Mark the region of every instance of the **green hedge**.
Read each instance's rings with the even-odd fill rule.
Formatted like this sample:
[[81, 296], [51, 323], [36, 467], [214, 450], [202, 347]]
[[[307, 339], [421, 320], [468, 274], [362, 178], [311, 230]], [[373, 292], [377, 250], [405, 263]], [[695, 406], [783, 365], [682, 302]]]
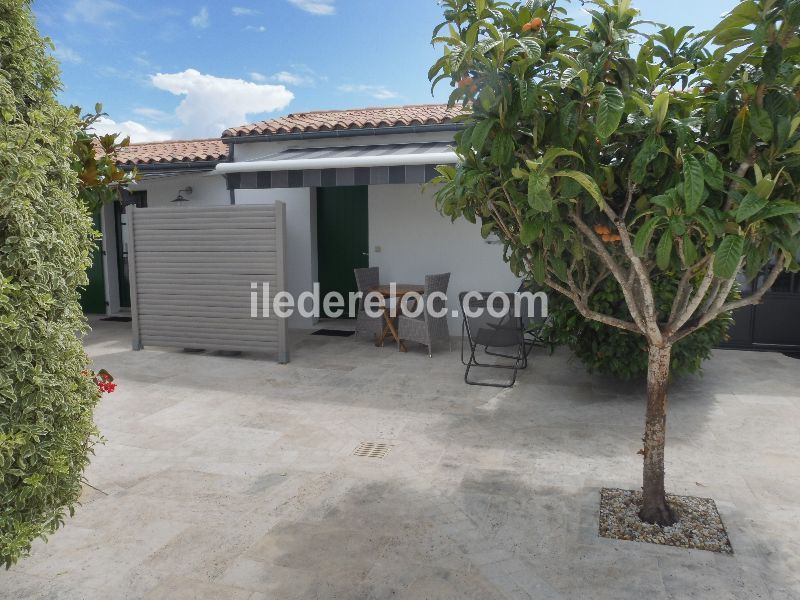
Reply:
[[[648, 358], [647, 344], [644, 337], [597, 322], [584, 319], [571, 301], [552, 291], [549, 295], [549, 308], [550, 318], [543, 336], [551, 346], [567, 346], [587, 367], [590, 371], [609, 375], [625, 380], [646, 378]], [[723, 341], [733, 321], [730, 315], [724, 314], [674, 345], [671, 358], [671, 376], [676, 377], [699, 372], [704, 361], [709, 358], [713, 348]], [[613, 278], [608, 277], [591, 298], [590, 307], [599, 312], [628, 320], [631, 318], [620, 287]], [[677, 287], [677, 282], [664, 275], [653, 279], [653, 287], [661, 314], [668, 315]]]
[[85, 272], [94, 235], [90, 218], [77, 196], [77, 178], [70, 165], [77, 122], [74, 112], [58, 103], [54, 96], [60, 85], [58, 68], [34, 26], [28, 1], [0, 0], [0, 561], [8, 567], [29, 550], [32, 541], [53, 531], [62, 523], [67, 510], [71, 513], [81, 491], [80, 479], [97, 436], [91, 415], [101, 393], [85, 370], [89, 362], [80, 338], [87, 325], [79, 307], [77, 287], [87, 283]]

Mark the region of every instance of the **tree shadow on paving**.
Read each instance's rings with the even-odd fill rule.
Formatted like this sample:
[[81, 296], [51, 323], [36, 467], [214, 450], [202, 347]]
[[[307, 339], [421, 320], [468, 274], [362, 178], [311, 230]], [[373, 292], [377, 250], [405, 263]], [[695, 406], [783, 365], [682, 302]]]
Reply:
[[[752, 597], [767, 590], [759, 572], [742, 568], [735, 557], [721, 560], [707, 552], [687, 561], [688, 550], [601, 539], [597, 534], [597, 506], [600, 490], [587, 488], [573, 493], [554, 487], [525, 485], [517, 475], [509, 471], [473, 470], [453, 489], [411, 488], [396, 482], [353, 483], [333, 501], [320, 500], [291, 522], [279, 525], [240, 558], [246, 569], [234, 564], [226, 576], [226, 583], [257, 589], [263, 584], [279, 598], [361, 597], [366, 598], [450, 598], [557, 597], [636, 598], [678, 593], [687, 597], [701, 597], [705, 590], [717, 590], [725, 597]], [[666, 589], [661, 571], [672, 571], [680, 587]], [[792, 577], [772, 568], [772, 576]]]

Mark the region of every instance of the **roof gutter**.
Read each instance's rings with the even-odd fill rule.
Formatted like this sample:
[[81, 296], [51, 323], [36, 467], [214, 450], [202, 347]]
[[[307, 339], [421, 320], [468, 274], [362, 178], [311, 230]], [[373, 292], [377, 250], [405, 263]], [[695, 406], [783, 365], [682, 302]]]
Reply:
[[178, 171], [183, 170], [212, 170], [223, 161], [193, 161], [191, 162], [161, 162], [157, 163], [127, 164], [118, 165], [120, 168], [126, 171], [130, 171], [135, 169], [140, 172], [170, 170]]
[[239, 143], [262, 142], [274, 142], [286, 140], [290, 141], [327, 138], [343, 138], [367, 136], [401, 134], [411, 134], [435, 132], [452, 132], [459, 131], [465, 128], [465, 123], [447, 123], [445, 124], [385, 127], [358, 129], [345, 129], [325, 131], [302, 132], [281, 134], [267, 134], [232, 136], [223, 137], [222, 142], [231, 145]]
[[267, 159], [248, 161], [219, 163], [214, 171], [219, 174], [250, 172], [281, 171], [293, 171], [309, 169], [324, 169], [405, 166], [437, 164], [451, 164], [457, 162], [457, 157], [454, 151], [444, 151], [446, 152], [414, 153], [387, 155], [359, 156], [339, 156], [319, 158], [307, 158], [271, 160]]

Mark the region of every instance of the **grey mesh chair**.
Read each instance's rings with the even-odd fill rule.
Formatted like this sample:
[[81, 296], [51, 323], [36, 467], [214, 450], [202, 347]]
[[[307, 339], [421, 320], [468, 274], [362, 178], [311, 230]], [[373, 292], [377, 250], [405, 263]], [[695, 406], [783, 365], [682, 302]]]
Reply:
[[[424, 308], [421, 315], [417, 317], [412, 317], [400, 314], [398, 318], [398, 337], [403, 341], [413, 341], [427, 346], [429, 356], [432, 356], [433, 345], [438, 341], [446, 341], [450, 346], [450, 338], [446, 313], [442, 316], [434, 316], [428, 312], [428, 297], [436, 291], [446, 295], [450, 277], [450, 272], [441, 274], [426, 275], [423, 298]], [[437, 313], [443, 311], [446, 302], [441, 297], [433, 300], [431, 308]]]
[[[521, 311], [518, 316], [521, 321], [511, 312], [497, 323], [488, 322], [483, 324], [497, 331], [509, 330], [515, 332], [522, 326], [524, 334], [524, 361], [522, 368], [526, 368], [528, 356], [534, 347], [544, 345], [544, 341], [541, 336], [545, 323], [547, 319], [536, 314], [533, 305], [525, 301], [520, 307]], [[535, 293], [543, 289], [535, 284], [522, 281], [517, 290], [518, 295], [526, 292]], [[515, 359], [516, 353], [507, 354], [501, 351], [489, 350], [490, 346], [484, 345], [484, 351], [487, 355], [504, 358]]]
[[372, 289], [379, 285], [379, 267], [369, 267], [367, 268], [358, 268], [354, 269], [354, 273], [358, 291], [362, 293], [362, 299], [359, 303], [358, 310], [356, 316], [356, 323], [355, 327], [356, 335], [364, 333], [372, 334], [373, 337], [381, 335], [385, 324], [382, 316], [371, 316], [366, 313], [364, 309], [363, 297]]
[[[466, 384], [495, 387], [512, 387], [515, 383], [518, 371], [527, 367], [528, 354], [531, 346], [526, 339], [526, 318], [513, 313], [514, 293], [488, 292], [463, 292], [458, 296], [463, 319], [462, 332], [461, 359], [466, 368], [464, 377]], [[480, 381], [470, 376], [473, 367], [479, 367], [510, 371], [509, 381], [502, 383], [484, 380]], [[477, 355], [480, 346], [485, 354], [504, 359], [501, 363], [486, 363], [478, 360]], [[465, 340], [468, 344], [468, 352], [464, 345]]]

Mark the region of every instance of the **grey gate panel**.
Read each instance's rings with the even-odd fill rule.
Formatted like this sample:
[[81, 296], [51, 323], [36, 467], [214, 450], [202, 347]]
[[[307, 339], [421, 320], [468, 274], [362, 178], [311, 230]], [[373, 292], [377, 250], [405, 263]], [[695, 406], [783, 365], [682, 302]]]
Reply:
[[[274, 205], [242, 205], [206, 207], [130, 208], [128, 231], [128, 253], [130, 277], [133, 346], [136, 351], [146, 345], [276, 353], [280, 362], [288, 362], [287, 320], [274, 315], [262, 316], [261, 306], [285, 288], [285, 205], [277, 201]], [[251, 316], [253, 292], [258, 292], [258, 317]], [[269, 283], [269, 297], [263, 297], [264, 283]]]

